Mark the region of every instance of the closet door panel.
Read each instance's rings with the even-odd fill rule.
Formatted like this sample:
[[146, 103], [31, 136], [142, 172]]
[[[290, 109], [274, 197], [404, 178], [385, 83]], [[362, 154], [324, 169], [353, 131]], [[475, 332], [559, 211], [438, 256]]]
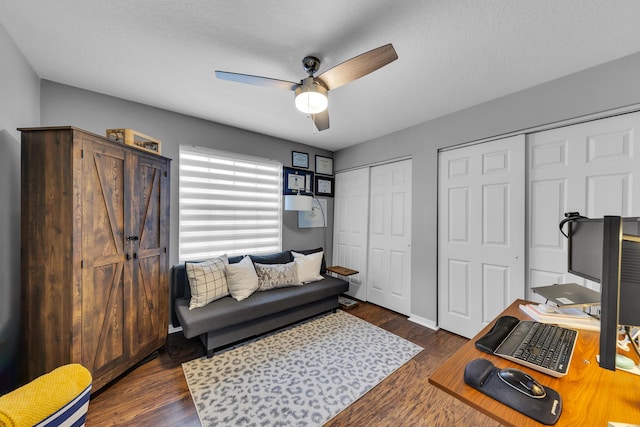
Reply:
[[482, 266], [482, 301], [483, 305], [482, 314], [482, 323], [487, 324], [495, 319], [493, 313], [499, 313], [503, 311], [505, 306], [510, 305], [512, 301], [509, 300], [510, 294], [509, 286], [510, 280], [509, 274], [510, 272], [508, 266], [485, 263]]
[[376, 304], [406, 315], [410, 315], [411, 307], [411, 199], [412, 177], [412, 160], [405, 160], [372, 167], [370, 171], [371, 181], [369, 212], [369, 286], [367, 293], [368, 300]]
[[336, 214], [334, 220], [334, 231], [333, 264], [351, 268], [360, 273], [343, 278], [351, 283], [347, 294], [364, 301], [367, 301], [367, 252], [368, 240], [369, 172], [368, 168], [337, 173], [335, 177], [335, 201], [334, 207]]
[[471, 321], [470, 297], [471, 279], [470, 281], [471, 269], [471, 262], [464, 260], [450, 258], [447, 262], [448, 263], [446, 288], [444, 289], [447, 293], [447, 304], [446, 308], [447, 312], [460, 318]]
[[442, 328], [467, 337], [473, 336], [513, 301], [524, 296], [525, 284], [525, 254], [524, 232], [525, 184], [524, 135], [441, 152], [439, 156], [438, 243], [438, 322]]
[[[530, 252], [535, 251], [538, 258], [537, 266], [532, 271], [536, 271], [535, 280], [541, 279], [546, 280], [550, 277], [563, 277], [560, 271], [547, 270], [541, 266], [552, 265], [563, 252], [564, 239], [558, 229], [558, 218], [564, 213], [566, 196], [566, 179], [550, 179], [530, 183], [530, 212], [529, 216], [530, 240]], [[530, 272], [529, 277], [532, 281], [534, 277]]]
[[[558, 224], [566, 212], [577, 212], [588, 217], [595, 218], [607, 215], [640, 216], [640, 161], [636, 155], [640, 148], [636, 136], [640, 130], [640, 113], [632, 113], [532, 134], [528, 136], [528, 165], [529, 187], [528, 206], [529, 216], [528, 233], [529, 247], [528, 288], [556, 283], [577, 282], [599, 291], [598, 284], [567, 273], [567, 242], [558, 229]], [[529, 291], [528, 298], [542, 301], [535, 293]]]

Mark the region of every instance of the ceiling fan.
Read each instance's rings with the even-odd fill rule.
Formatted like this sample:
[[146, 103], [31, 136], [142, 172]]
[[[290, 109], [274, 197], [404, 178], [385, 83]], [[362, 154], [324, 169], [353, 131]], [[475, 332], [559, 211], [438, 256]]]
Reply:
[[392, 62], [399, 57], [391, 44], [387, 44], [352, 58], [339, 64], [315, 77], [314, 73], [319, 69], [320, 61], [316, 56], [306, 56], [302, 61], [303, 67], [309, 75], [298, 83], [270, 78], [215, 70], [216, 78], [243, 83], [293, 91], [295, 95], [295, 104], [299, 110], [310, 115], [317, 129], [321, 131], [329, 128], [328, 98], [328, 92], [366, 75]]

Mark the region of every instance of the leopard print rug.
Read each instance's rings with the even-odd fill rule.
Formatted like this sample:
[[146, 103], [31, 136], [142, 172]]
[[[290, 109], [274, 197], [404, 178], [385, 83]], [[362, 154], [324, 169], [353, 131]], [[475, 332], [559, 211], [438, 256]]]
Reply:
[[183, 370], [201, 422], [203, 426], [321, 426], [423, 350], [421, 347], [345, 312], [340, 311], [309, 320], [222, 352], [209, 359], [204, 357], [183, 364]]

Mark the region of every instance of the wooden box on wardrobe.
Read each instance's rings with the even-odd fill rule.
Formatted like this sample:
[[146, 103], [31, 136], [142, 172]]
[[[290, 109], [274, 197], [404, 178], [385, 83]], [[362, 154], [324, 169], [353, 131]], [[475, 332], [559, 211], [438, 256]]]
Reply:
[[99, 389], [164, 345], [168, 324], [169, 187], [170, 159], [111, 141], [103, 137], [72, 127], [22, 128], [21, 193], [21, 312], [23, 344], [23, 381], [28, 381], [62, 364], [81, 363], [93, 374], [93, 392]]

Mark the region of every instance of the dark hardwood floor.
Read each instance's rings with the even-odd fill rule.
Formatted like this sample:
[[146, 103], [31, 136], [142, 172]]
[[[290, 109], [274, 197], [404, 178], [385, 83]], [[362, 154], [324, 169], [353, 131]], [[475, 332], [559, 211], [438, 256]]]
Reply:
[[[498, 426], [497, 422], [471, 408], [428, 383], [429, 376], [441, 363], [465, 343], [466, 339], [442, 330], [434, 331], [409, 321], [402, 315], [372, 304], [360, 302], [347, 312], [422, 346], [424, 350], [357, 401], [328, 422], [325, 426]], [[199, 420], [183, 374], [181, 363], [203, 356], [204, 351], [198, 339], [186, 340], [181, 332], [169, 335], [166, 348], [161, 350], [157, 358], [132, 370], [91, 397], [86, 426], [200, 426]]]

